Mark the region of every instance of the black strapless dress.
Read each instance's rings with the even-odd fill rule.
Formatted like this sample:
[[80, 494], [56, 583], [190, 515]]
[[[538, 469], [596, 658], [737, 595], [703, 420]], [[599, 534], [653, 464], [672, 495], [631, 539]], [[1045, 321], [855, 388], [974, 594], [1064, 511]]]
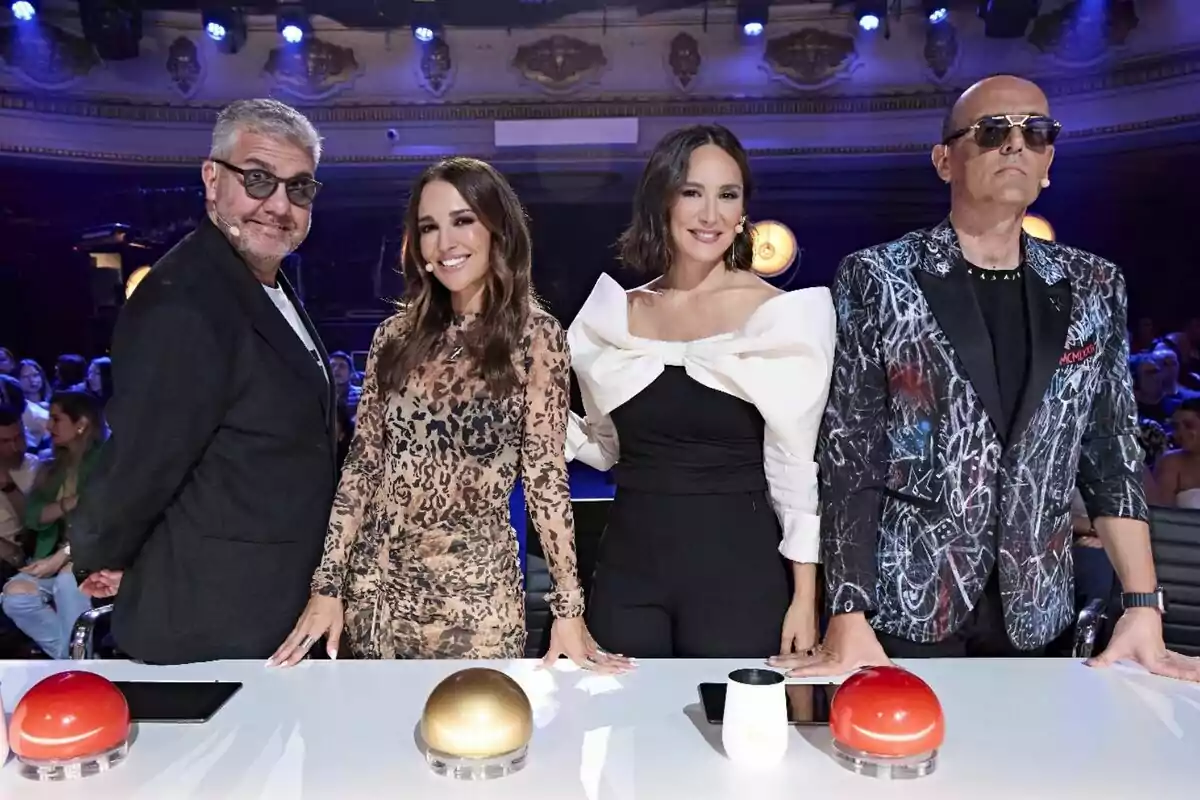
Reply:
[[754, 405], [693, 381], [682, 367], [667, 367], [662, 375], [631, 400], [611, 412], [621, 451], [614, 472], [616, 494], [601, 544], [588, 611], [589, 630], [603, 649], [633, 657], [692, 657], [763, 658], [779, 652], [782, 624], [791, 596], [790, 564], [778, 551], [782, 531], [768, 497], [763, 454], [765, 422]]

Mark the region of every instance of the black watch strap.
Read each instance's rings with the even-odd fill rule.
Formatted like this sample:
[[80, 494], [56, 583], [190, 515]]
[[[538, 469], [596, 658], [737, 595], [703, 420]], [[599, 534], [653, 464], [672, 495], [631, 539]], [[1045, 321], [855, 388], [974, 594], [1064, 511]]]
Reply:
[[1123, 593], [1121, 596], [1123, 609], [1140, 608], [1154, 608], [1165, 615], [1166, 609], [1166, 598], [1162, 588], [1158, 587], [1154, 592], [1144, 593]]

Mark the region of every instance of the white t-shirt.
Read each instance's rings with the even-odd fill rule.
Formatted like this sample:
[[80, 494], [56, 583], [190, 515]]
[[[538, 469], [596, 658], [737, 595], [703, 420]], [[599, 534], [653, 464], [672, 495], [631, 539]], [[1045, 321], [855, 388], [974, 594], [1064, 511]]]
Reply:
[[312, 356], [314, 360], [322, 369], [324, 375], [329, 381], [328, 365], [323, 363], [317, 347], [299, 314], [283, 289], [278, 287], [273, 287], [263, 284], [264, 290]]
[[34, 402], [28, 402], [22, 417], [26, 433], [27, 445], [28, 449], [36, 449], [41, 447], [46, 435], [49, 419], [49, 413], [47, 409]]

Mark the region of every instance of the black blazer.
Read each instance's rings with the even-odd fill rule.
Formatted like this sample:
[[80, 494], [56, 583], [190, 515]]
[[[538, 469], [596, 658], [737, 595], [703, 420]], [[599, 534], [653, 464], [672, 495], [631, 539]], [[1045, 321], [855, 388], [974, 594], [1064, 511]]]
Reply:
[[112, 620], [117, 647], [134, 659], [155, 663], [180, 663], [219, 659], [265, 659], [278, 647], [297, 620], [309, 596], [309, 580], [320, 559], [336, 481], [333, 388], [322, 370], [329, 357], [283, 274], [279, 276], [320, 352], [309, 352], [223, 234], [207, 218], [154, 266], [121, 313], [114, 335], [112, 364], [115, 393], [106, 410], [112, 433], [83, 492], [68, 533], [76, 572], [125, 569]]
[[1011, 433], [997, 427], [1001, 404], [989, 338], [953, 228], [946, 223], [849, 256], [839, 268], [834, 290], [838, 327], [833, 380], [819, 444], [822, 544], [830, 612], [866, 612], [877, 630], [915, 642], [938, 642], [958, 630], [979, 598], [993, 569], [997, 570], [1008, 635], [1021, 650], [1041, 647], [1067, 627], [1074, 615], [1070, 509], [1072, 490], [1078, 485], [1092, 517], [1147, 518], [1136, 413], [1127, 358], [1125, 286], [1116, 265], [1077, 249], [1024, 236], [1026, 302], [1029, 312], [1030, 370]]

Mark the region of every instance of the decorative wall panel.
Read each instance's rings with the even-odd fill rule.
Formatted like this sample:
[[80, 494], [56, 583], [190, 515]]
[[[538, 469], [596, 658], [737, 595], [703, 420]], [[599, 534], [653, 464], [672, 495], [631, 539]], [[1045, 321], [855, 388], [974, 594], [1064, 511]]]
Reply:
[[[0, 154], [162, 164], [192, 163], [205, 155], [212, 120], [221, 106], [238, 97], [274, 95], [301, 106], [321, 128], [330, 164], [418, 164], [440, 155], [462, 153], [508, 161], [532, 158], [547, 165], [579, 164], [600, 168], [638, 162], [661, 134], [686, 122], [720, 120], [738, 132], [759, 157], [789, 161], [828, 156], [923, 157], [937, 136], [941, 117], [958, 91], [984, 75], [1007, 70], [1037, 79], [1065, 124], [1064, 145], [1200, 128], [1200, 13], [1194, 0], [1166, 0], [1133, 8], [1117, 1], [1115, 14], [1098, 22], [1073, 1], [1044, 0], [1043, 13], [1024, 40], [986, 39], [974, 13], [954, 12], [940, 25], [930, 25], [919, 12], [891, 19], [886, 36], [859, 31], [848, 14], [821, 2], [774, 6], [764, 36], [740, 37], [732, 8], [688, 9], [636, 17], [631, 10], [569, 17], [559, 24], [535, 30], [448, 29], [423, 45], [405, 31], [349, 31], [321, 18], [313, 19], [314, 35], [299, 45], [284, 45], [271, 17], [252, 17], [242, 51], [227, 55], [200, 32], [199, 14], [146, 14], [140, 59], [104, 64], [79, 34], [78, 19], [45, 13], [39, 26], [0, 26]], [[633, 151], [545, 149], [535, 154], [496, 149], [492, 137], [493, 119], [639, 117], [641, 138]]]

